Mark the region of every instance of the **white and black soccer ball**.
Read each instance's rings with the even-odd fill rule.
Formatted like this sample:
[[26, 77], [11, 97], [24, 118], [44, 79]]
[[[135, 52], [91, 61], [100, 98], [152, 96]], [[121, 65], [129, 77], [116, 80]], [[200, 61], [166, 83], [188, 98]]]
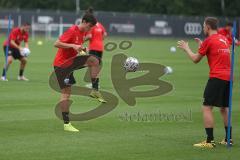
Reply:
[[164, 69], [164, 73], [167, 74], [172, 74], [173, 72], [173, 70], [170, 66], [166, 66]]
[[124, 65], [124, 69], [129, 72], [135, 72], [139, 67], [139, 62], [136, 58], [132, 57], [129, 57], [125, 60]]
[[20, 53], [21, 53], [22, 56], [27, 57], [29, 56], [31, 52], [30, 51], [28, 48], [23, 48]]

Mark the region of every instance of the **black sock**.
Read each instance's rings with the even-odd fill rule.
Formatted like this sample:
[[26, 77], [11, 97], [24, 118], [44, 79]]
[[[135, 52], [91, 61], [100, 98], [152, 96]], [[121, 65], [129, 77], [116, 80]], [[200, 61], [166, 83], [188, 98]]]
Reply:
[[19, 72], [19, 76], [23, 76], [24, 69], [20, 69]]
[[6, 69], [4, 67], [2, 74], [3, 77], [7, 76], [6, 75]]
[[214, 140], [213, 133], [213, 128], [205, 128], [205, 129], [207, 136], [207, 143], [209, 143]]
[[[225, 126], [225, 141], [227, 141], [227, 138], [228, 128], [229, 127]], [[232, 125], [230, 128], [230, 139], [232, 139]]]
[[92, 88], [96, 90], [100, 89], [99, 88], [99, 78], [93, 78], [91, 79], [92, 83]]
[[62, 112], [62, 113], [64, 124], [68, 124], [69, 122], [69, 112]]

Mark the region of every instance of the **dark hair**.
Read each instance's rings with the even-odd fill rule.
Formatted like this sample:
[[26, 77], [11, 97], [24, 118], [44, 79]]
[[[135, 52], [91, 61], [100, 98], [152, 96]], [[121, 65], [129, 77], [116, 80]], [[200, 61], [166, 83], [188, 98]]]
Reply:
[[209, 26], [212, 30], [217, 30], [218, 26], [218, 22], [219, 22], [217, 18], [213, 17], [206, 17], [204, 23], [205, 21], [205, 24]]
[[94, 16], [94, 15], [87, 13], [83, 16], [82, 21], [82, 22], [91, 23], [93, 26], [96, 25], [97, 21], [95, 17]]
[[89, 7], [85, 12], [87, 14], [93, 14], [94, 11], [92, 10], [94, 10], [93, 7]]
[[233, 27], [233, 23], [231, 22], [227, 22], [226, 25], [227, 26]]

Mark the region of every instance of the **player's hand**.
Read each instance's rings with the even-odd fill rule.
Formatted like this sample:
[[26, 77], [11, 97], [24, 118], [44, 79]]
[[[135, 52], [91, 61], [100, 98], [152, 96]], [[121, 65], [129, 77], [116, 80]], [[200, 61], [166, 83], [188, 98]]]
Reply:
[[177, 42], [177, 47], [183, 49], [185, 51], [189, 49], [189, 47], [188, 42], [183, 41], [185, 40], [181, 40]]
[[73, 44], [72, 48], [78, 52], [79, 52], [83, 49], [82, 45], [79, 45]]
[[199, 47], [202, 43], [202, 40], [198, 38], [194, 38], [194, 40], [198, 43]]
[[23, 49], [22, 47], [17, 48], [19, 49], [20, 53], [24, 50]]
[[87, 41], [91, 39], [92, 38], [92, 34], [89, 34], [84, 37], [84, 41]]

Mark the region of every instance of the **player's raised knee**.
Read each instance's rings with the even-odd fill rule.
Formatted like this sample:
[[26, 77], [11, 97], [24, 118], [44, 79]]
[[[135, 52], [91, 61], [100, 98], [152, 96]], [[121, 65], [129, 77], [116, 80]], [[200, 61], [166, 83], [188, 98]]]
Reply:
[[94, 56], [90, 56], [88, 60], [88, 65], [92, 66], [96, 66], [99, 65], [99, 60]]

